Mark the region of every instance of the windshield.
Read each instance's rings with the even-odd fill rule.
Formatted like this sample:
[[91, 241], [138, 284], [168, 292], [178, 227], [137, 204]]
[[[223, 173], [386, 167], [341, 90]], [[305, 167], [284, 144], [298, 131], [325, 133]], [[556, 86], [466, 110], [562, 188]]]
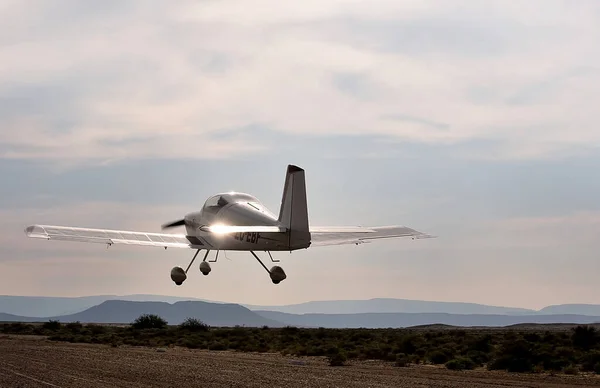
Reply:
[[228, 201], [221, 195], [217, 195], [208, 199], [205, 204], [205, 207], [215, 207], [220, 208], [228, 204]]

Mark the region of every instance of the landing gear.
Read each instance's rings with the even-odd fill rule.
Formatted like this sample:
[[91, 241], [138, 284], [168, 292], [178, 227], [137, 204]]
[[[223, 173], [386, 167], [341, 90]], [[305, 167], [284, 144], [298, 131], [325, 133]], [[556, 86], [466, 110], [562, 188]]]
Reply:
[[182, 285], [182, 284], [187, 278], [187, 273], [192, 264], [196, 258], [200, 251], [201, 250], [197, 250], [192, 260], [185, 271], [180, 267], [174, 267], [171, 271], [171, 276], [172, 282], [173, 280], [177, 286]]
[[[287, 278], [287, 276], [284, 271], [280, 266], [274, 266], [269, 270], [259, 258], [254, 251], [249, 251], [267, 272], [274, 284], [278, 284]], [[186, 269], [184, 270], [180, 267], [174, 267], [171, 271], [171, 278], [174, 283], [180, 287], [187, 278], [187, 273], [201, 250], [197, 250], [197, 251]], [[216, 252], [215, 260], [207, 260], [210, 250], [207, 250], [202, 261], [199, 266], [200, 272], [206, 277], [211, 271], [211, 267], [209, 263], [218, 261], [219, 251]], [[274, 260], [270, 252], [267, 251], [272, 262], [276, 263], [280, 260]]]
[[[250, 252], [267, 272], [268, 272], [271, 279], [274, 284], [278, 284], [282, 281], [286, 279], [286, 275], [283, 269], [279, 266], [273, 266], [270, 271], [252, 250]], [[274, 260], [270, 252], [268, 252], [272, 262], [280, 262]]]
[[[193, 263], [201, 250], [197, 250], [197, 251], [185, 271], [180, 267], [174, 267], [171, 271], [171, 278], [174, 283], [179, 286], [187, 279], [187, 273]], [[200, 270], [202, 274], [206, 276], [211, 272], [211, 268], [209, 262], [216, 262], [218, 258], [218, 250], [214, 261], [207, 261], [208, 254], [210, 253], [210, 250], [207, 250], [203, 260], [200, 264]]]
[[199, 268], [202, 274], [206, 276], [207, 275], [211, 272], [211, 268], [209, 262], [216, 262], [218, 259], [219, 251], [217, 251], [215, 259], [211, 261], [207, 261], [207, 258], [210, 251], [207, 251], [202, 262], [200, 264]]

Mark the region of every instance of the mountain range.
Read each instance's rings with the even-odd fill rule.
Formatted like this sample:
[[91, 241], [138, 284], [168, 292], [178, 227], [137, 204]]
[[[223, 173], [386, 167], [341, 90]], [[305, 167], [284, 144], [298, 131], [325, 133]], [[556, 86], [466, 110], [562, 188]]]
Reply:
[[[296, 304], [271, 306], [263, 305], [239, 304], [253, 311], [271, 311], [295, 314], [346, 314], [369, 313], [427, 313], [472, 314], [525, 315], [559, 315], [563, 314], [578, 315], [600, 316], [600, 305], [590, 304], [567, 304], [550, 306], [537, 310], [514, 307], [493, 306], [473, 303], [425, 301], [387, 298], [374, 298], [365, 300], [341, 300], [313, 301]], [[75, 314], [109, 300], [136, 301], [151, 301], [173, 303], [181, 301], [198, 301], [222, 304], [227, 302], [215, 301], [190, 297], [182, 297], [146, 294], [136, 294], [132, 295], [103, 295], [76, 297], [16, 296], [0, 295], [0, 312], [14, 315], [36, 317], [43, 317]]]
[[0, 321], [16, 321], [25, 322], [46, 321], [50, 319], [66, 322], [77, 321], [91, 323], [130, 323], [143, 313], [158, 314], [172, 324], [178, 324], [188, 317], [197, 318], [212, 326], [262, 326], [279, 327], [288, 325], [310, 327], [358, 327], [373, 328], [404, 327], [435, 324], [462, 326], [505, 326], [526, 323], [563, 323], [586, 324], [600, 322], [600, 305], [576, 304], [549, 306], [539, 310], [492, 306], [471, 303], [437, 302], [380, 298], [365, 300], [319, 301], [291, 305], [271, 306], [243, 305], [190, 298], [155, 295], [101, 295], [71, 298], [55, 297], [0, 296]]
[[144, 302], [140, 301], [107, 300], [98, 305], [74, 314], [59, 316], [51, 316], [43, 318], [37, 317], [27, 317], [10, 314], [0, 313], [0, 321], [36, 322], [54, 320], [65, 322], [104, 323], [130, 323], [143, 314], [157, 314], [171, 324], [179, 324], [189, 317], [196, 318], [212, 326], [226, 327], [240, 325], [255, 327], [265, 326], [276, 327], [284, 326], [281, 323], [271, 320], [253, 312], [242, 306], [235, 304], [222, 304], [197, 301], [178, 301], [172, 304], [165, 302], [148, 301]]

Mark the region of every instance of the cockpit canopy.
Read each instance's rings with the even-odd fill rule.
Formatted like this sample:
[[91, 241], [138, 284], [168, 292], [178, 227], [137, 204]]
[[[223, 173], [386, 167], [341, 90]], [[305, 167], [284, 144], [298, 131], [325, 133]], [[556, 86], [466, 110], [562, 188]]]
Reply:
[[251, 195], [243, 193], [229, 192], [231, 193], [222, 193], [211, 197], [205, 202], [202, 213], [204, 217], [208, 220], [212, 217], [215, 217], [219, 213], [221, 209], [230, 204], [238, 203], [240, 204], [244, 204], [262, 213], [270, 219], [277, 219], [277, 217], [273, 214], [255, 197]]
[[226, 193], [218, 194], [214, 196], [209, 198], [205, 203], [204, 207], [217, 208], [221, 208], [231, 203], [244, 202], [253, 202], [260, 203], [257, 198], [248, 194], [231, 192], [233, 193]]

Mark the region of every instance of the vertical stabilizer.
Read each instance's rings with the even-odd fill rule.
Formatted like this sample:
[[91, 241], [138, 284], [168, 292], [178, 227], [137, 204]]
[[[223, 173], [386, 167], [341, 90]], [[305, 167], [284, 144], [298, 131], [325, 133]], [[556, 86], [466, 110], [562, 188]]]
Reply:
[[310, 238], [307, 202], [305, 179], [305, 173], [303, 169], [293, 165], [288, 165], [279, 216], [279, 220], [288, 230], [289, 246], [290, 250], [306, 248], [310, 245]]

